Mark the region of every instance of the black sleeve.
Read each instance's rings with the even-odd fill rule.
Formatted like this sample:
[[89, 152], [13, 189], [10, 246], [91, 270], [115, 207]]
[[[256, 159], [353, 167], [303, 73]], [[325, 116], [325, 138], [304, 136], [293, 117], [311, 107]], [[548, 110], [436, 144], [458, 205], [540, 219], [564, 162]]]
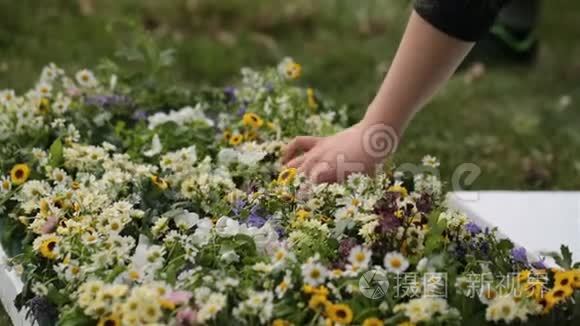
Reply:
[[496, 17], [500, 10], [509, 0], [416, 0], [414, 6], [416, 12], [424, 19], [438, 29], [453, 37], [466, 41], [473, 42], [479, 40], [489, 29], [494, 22]]

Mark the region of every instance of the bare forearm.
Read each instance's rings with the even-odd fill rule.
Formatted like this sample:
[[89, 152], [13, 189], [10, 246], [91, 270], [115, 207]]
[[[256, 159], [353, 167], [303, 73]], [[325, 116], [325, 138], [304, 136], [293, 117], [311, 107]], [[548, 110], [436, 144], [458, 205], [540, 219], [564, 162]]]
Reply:
[[437, 91], [451, 76], [472, 47], [473, 43], [462, 41], [451, 37], [435, 28], [417, 14], [413, 12], [394, 60], [388, 73], [375, 98], [371, 104], [363, 120], [364, 124], [374, 124], [381, 123], [389, 125], [401, 133], [413, 116]]

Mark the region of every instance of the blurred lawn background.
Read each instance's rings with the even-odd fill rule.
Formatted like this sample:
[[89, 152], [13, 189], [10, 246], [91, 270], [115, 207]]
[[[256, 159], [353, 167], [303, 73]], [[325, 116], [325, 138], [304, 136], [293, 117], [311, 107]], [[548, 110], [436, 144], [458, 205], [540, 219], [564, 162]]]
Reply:
[[[311, 86], [340, 103], [350, 104], [353, 121], [363, 113], [388, 68], [410, 12], [410, 2], [406, 0], [292, 0], [167, 0], [59, 0], [45, 1], [23, 0], [16, 1], [0, 0], [0, 88], [23, 90], [31, 86], [44, 64], [52, 62], [67, 68], [95, 67], [103, 56], [111, 57], [122, 38], [106, 29], [113, 21], [132, 20], [151, 32], [161, 45], [177, 49], [177, 61], [171, 75], [175, 82], [187, 86], [205, 85], [224, 86], [236, 79], [241, 66], [261, 67], [275, 64], [285, 56], [292, 56], [304, 66], [303, 84]], [[482, 173], [471, 189], [580, 189], [580, 127], [580, 21], [577, 15], [580, 10], [580, 3], [563, 0], [545, 1], [539, 31], [542, 43], [538, 63], [532, 67], [488, 67], [482, 77], [470, 83], [465, 81], [467, 73], [459, 73], [437, 98], [420, 113], [408, 131], [396, 157], [397, 162], [417, 162], [426, 153], [441, 158], [443, 180], [450, 180], [451, 173], [460, 163], [473, 162], [481, 167]], [[571, 100], [571, 105], [561, 105], [562, 96]]]
[[[52, 62], [70, 69], [95, 66], [103, 56], [111, 57], [121, 40], [116, 34], [107, 32], [107, 26], [114, 21], [130, 20], [138, 23], [153, 34], [160, 44], [177, 50], [177, 61], [171, 75], [175, 82], [190, 87], [201, 85], [226, 85], [236, 79], [241, 66], [261, 67], [276, 64], [283, 56], [291, 56], [304, 65], [303, 84], [313, 87], [340, 103], [350, 104], [353, 120], [361, 116], [388, 68], [410, 12], [409, 2], [405, 0], [292, 0], [180, 0], [166, 1], [144, 0], [59, 0], [45, 1], [23, 0], [16, 1], [0, 0], [0, 88], [14, 88], [21, 91], [31, 87], [44, 64]], [[468, 73], [459, 73], [437, 98], [419, 115], [409, 129], [396, 157], [398, 162], [416, 162], [428, 152], [442, 159], [442, 177], [449, 182], [453, 170], [461, 163], [472, 162], [482, 167], [482, 174], [471, 188], [476, 189], [580, 189], [580, 110], [580, 2], [561, 0], [545, 1], [539, 31], [542, 43], [538, 63], [533, 67], [488, 68], [480, 79], [467, 83]], [[0, 311], [0, 325], [9, 324], [3, 315]]]

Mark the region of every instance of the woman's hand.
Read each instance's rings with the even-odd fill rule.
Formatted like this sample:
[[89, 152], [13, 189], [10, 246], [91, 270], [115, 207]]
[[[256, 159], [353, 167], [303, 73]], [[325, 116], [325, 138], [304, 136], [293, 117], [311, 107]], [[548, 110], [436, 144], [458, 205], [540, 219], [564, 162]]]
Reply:
[[392, 127], [381, 124], [368, 125], [362, 122], [343, 131], [329, 137], [319, 137], [303, 136], [295, 138], [284, 150], [282, 161], [287, 167], [293, 167], [305, 174], [313, 181], [318, 183], [342, 181], [350, 174], [358, 172], [373, 174], [386, 157], [395, 150], [398, 142], [397, 134]]

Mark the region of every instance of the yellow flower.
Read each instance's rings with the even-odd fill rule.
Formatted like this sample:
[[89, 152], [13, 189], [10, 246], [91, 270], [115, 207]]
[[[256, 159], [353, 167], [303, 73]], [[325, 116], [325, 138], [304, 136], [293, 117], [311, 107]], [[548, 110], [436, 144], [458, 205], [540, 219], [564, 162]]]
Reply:
[[234, 146], [239, 145], [243, 140], [243, 136], [239, 134], [234, 134], [236, 135], [232, 135], [229, 141], [230, 144]]
[[256, 139], [257, 139], [258, 134], [257, 133], [255, 130], [250, 130], [244, 133], [244, 139], [249, 140], [247, 141], [252, 141]]
[[397, 210], [396, 212], [395, 210], [394, 216], [398, 218], [398, 219], [402, 219], [404, 216], [404, 212], [401, 210]]
[[561, 301], [563, 300], [562, 298], [558, 298], [554, 296], [553, 291], [551, 291], [545, 294], [538, 302], [543, 308], [543, 313], [545, 314], [549, 312], [553, 307]]
[[344, 304], [332, 304], [327, 306], [326, 312], [328, 316], [331, 320], [337, 323], [344, 324], [351, 324], [353, 317], [353, 313], [351, 309], [348, 305]]
[[121, 321], [120, 317], [114, 314], [111, 314], [111, 315], [101, 318], [98, 323], [97, 326], [119, 326], [121, 325]]
[[227, 130], [225, 130], [223, 134], [223, 139], [227, 142], [229, 142], [232, 136], [232, 135], [231, 131]]
[[301, 209], [296, 212], [296, 217], [299, 221], [303, 221], [309, 218], [311, 214], [309, 211], [302, 209]]
[[11, 178], [13, 183], [17, 185], [20, 185], [27, 181], [30, 175], [30, 169], [28, 165], [23, 163], [21, 164], [16, 164], [11, 170]]
[[304, 285], [302, 289], [305, 294], [319, 295], [322, 296], [327, 297], [329, 293], [329, 291], [326, 287], [322, 285], [318, 287], [314, 287], [310, 285]]
[[138, 281], [141, 277], [140, 273], [138, 271], [134, 270], [130, 271], [129, 270], [128, 275], [129, 279], [133, 281]]
[[524, 271], [519, 272], [517, 276], [517, 279], [520, 284], [526, 283], [528, 280], [531, 274], [531, 271], [527, 270], [522, 270]]
[[75, 190], [79, 190], [81, 186], [80, 182], [76, 181], [73, 181], [71, 184], [71, 189]]
[[278, 197], [282, 200], [286, 202], [291, 202], [296, 198], [293, 195], [287, 192], [280, 193]]
[[383, 321], [375, 317], [372, 317], [365, 319], [362, 324], [362, 326], [382, 326], [384, 325]]
[[39, 251], [42, 256], [48, 259], [53, 260], [57, 258], [58, 254], [57, 250], [57, 246], [60, 240], [59, 236], [54, 235], [50, 235], [45, 237], [42, 241], [40, 245]]
[[556, 287], [557, 286], [563, 286], [561, 287], [571, 286], [575, 281], [575, 272], [573, 271], [557, 271], [554, 277]]
[[308, 105], [310, 109], [315, 110], [318, 108], [318, 104], [316, 99], [314, 91], [312, 88], [308, 88], [307, 91], [307, 99]]
[[573, 288], [569, 285], [565, 286], [556, 286], [550, 291], [554, 297], [554, 298], [558, 298], [565, 299], [571, 296], [572, 296], [573, 292], [574, 292]]
[[400, 323], [396, 326], [415, 326], [415, 324], [409, 321], [405, 321], [405, 322]]
[[302, 73], [302, 69], [301, 65], [295, 62], [291, 62], [286, 65], [286, 76], [291, 79], [295, 80], [299, 78], [301, 78], [300, 77]]
[[329, 291], [324, 285], [320, 285], [318, 288], [314, 288], [313, 291], [313, 292], [315, 295], [319, 295], [327, 297], [329, 295]]
[[256, 129], [261, 127], [262, 126], [264, 122], [257, 114], [249, 112], [250, 113], [245, 113], [242, 119], [243, 125], [246, 126], [251, 126], [251, 127]]
[[295, 168], [287, 168], [280, 173], [277, 180], [278, 183], [283, 185], [287, 185], [293, 182], [297, 174], [297, 169]]
[[306, 294], [311, 294], [313, 293], [315, 288], [312, 286], [307, 284], [303, 286], [302, 291]]
[[313, 295], [310, 299], [308, 305], [309, 308], [313, 310], [320, 310], [324, 309], [330, 304], [328, 301], [326, 296], [320, 295]]
[[273, 122], [267, 122], [267, 127], [272, 130], [275, 130], [279, 127]]
[[152, 182], [158, 189], [163, 191], [167, 189], [168, 187], [168, 183], [163, 179], [158, 176], [151, 176], [151, 180]]
[[406, 188], [400, 185], [394, 185], [390, 187], [387, 191], [392, 192], [396, 192], [400, 193], [402, 197], [406, 197], [408, 196], [408, 192]]
[[47, 98], [42, 98], [39, 103], [38, 110], [39, 112], [44, 114], [49, 112], [50, 108], [50, 100]]
[[580, 269], [576, 269], [574, 270], [573, 271], [573, 282], [572, 286], [577, 289], [580, 289]]
[[277, 319], [272, 322], [272, 326], [288, 326], [292, 325], [289, 321], [281, 319]]
[[163, 298], [159, 300], [159, 303], [162, 308], [168, 310], [175, 310], [175, 304], [171, 301]]

